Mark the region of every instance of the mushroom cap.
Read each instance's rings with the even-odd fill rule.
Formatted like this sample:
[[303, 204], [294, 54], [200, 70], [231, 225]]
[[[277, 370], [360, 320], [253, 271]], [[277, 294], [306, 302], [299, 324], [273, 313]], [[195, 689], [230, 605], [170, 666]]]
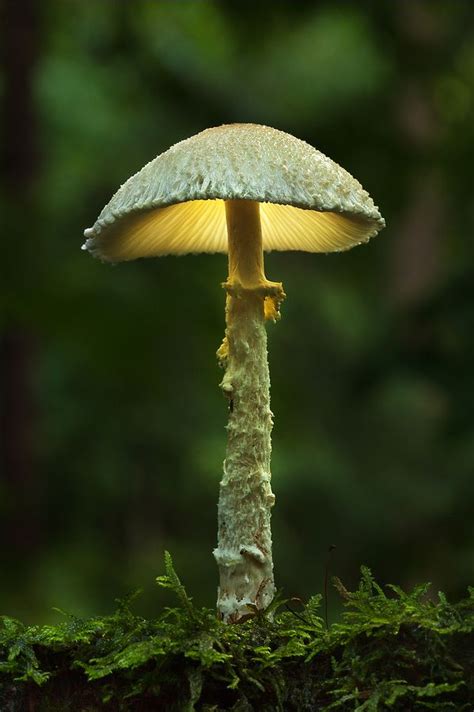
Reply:
[[227, 233], [224, 201], [239, 199], [260, 202], [263, 250], [299, 250], [311, 252], [329, 252], [345, 250], [368, 240], [386, 225], [373, 201], [357, 180], [332, 160], [305, 142], [279, 130], [257, 124], [231, 124], [208, 129], [176, 144], [150, 162], [124, 183], [104, 208], [93, 226], [85, 231], [86, 242], [83, 247], [104, 260], [114, 262], [168, 254], [227, 252]]

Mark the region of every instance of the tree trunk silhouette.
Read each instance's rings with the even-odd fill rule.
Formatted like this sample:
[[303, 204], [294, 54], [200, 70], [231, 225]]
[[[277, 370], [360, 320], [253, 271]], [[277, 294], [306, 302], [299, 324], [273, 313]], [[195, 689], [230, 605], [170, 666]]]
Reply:
[[[12, 557], [19, 556], [37, 546], [39, 539], [34, 467], [34, 403], [32, 381], [32, 373], [35, 354], [34, 338], [29, 324], [17, 312], [17, 304], [35, 300], [34, 290], [28, 276], [32, 251], [24, 236], [33, 240], [35, 227], [33, 190], [38, 171], [37, 121], [33, 87], [39, 49], [39, 4], [34, 0], [3, 0], [0, 4], [0, 54], [4, 82], [0, 158], [0, 177], [5, 203], [1, 206], [3, 255], [2, 261], [5, 272], [2, 276], [3, 331], [0, 335], [0, 478], [3, 494], [1, 505], [0, 535]], [[25, 229], [26, 220], [30, 220], [31, 232]]]

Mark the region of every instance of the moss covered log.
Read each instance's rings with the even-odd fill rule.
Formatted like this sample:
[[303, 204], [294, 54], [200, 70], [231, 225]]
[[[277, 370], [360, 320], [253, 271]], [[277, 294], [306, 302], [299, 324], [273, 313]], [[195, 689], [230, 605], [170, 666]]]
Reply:
[[370, 710], [428, 710], [472, 712], [474, 704], [474, 588], [465, 600], [451, 605], [442, 594], [431, 596], [428, 584], [407, 593], [395, 586], [380, 587], [364, 566], [358, 590], [350, 593], [338, 580], [334, 581], [346, 607], [341, 621], [326, 628], [320, 613], [321, 596], [315, 596], [302, 606], [278, 597], [268, 610], [239, 625], [229, 626], [216, 619], [215, 611], [195, 607], [188, 596], [167, 555], [166, 574], [157, 580], [160, 585], [175, 590], [180, 606], [165, 609], [156, 620], [146, 620], [131, 612], [131, 600], [123, 601], [112, 616], [81, 620], [67, 614], [59, 626], [27, 627], [9, 617], [0, 619], [0, 709], [10, 712], [68, 710], [91, 712], [102, 710], [232, 711], [237, 712], [257, 711]]

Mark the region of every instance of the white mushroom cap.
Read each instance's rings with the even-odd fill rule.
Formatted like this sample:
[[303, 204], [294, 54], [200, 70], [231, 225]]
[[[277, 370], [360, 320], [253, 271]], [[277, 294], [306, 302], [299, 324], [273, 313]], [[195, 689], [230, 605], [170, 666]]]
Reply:
[[373, 201], [357, 180], [337, 164], [307, 143], [279, 130], [256, 124], [230, 124], [206, 130], [176, 144], [146, 165], [119, 189], [102, 211], [93, 227], [85, 231], [86, 242], [84, 247], [103, 259], [114, 262], [168, 254], [227, 252], [227, 237], [224, 201], [232, 199], [259, 201], [264, 250], [299, 250], [311, 252], [343, 251], [368, 240], [386, 225]]

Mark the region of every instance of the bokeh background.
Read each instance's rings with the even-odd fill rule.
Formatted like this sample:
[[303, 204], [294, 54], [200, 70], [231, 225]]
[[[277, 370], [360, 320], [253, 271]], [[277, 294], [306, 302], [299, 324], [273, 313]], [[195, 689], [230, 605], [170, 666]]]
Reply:
[[215, 353], [223, 335], [225, 255], [171, 257], [107, 267], [80, 250], [83, 233], [119, 185], [146, 162], [176, 142], [210, 126], [233, 122], [265, 123], [307, 140], [353, 173], [375, 199], [387, 221], [387, 229], [366, 246], [341, 254], [274, 253], [266, 258], [268, 278], [283, 281], [288, 296], [280, 323], [269, 326], [274, 428], [273, 481], [277, 502], [272, 519], [277, 583], [289, 595], [303, 596], [322, 590], [327, 548], [336, 545], [330, 568], [350, 586], [356, 583], [361, 562], [370, 566], [380, 581], [409, 585], [426, 580], [458, 597], [473, 580], [474, 452], [474, 214], [472, 167], [474, 163], [474, 4], [470, 1], [261, 2], [126, 0], [0, 0], [1, 181], [0, 451], [0, 610], [30, 622], [55, 620], [54, 605], [81, 615], [110, 611], [114, 598], [143, 586], [142, 609], [150, 615], [164, 601], [153, 581], [163, 570], [163, 549], [170, 549], [183, 580], [198, 603], [214, 606], [217, 576], [211, 551], [215, 544], [218, 486], [225, 449], [226, 404], [220, 392]]

